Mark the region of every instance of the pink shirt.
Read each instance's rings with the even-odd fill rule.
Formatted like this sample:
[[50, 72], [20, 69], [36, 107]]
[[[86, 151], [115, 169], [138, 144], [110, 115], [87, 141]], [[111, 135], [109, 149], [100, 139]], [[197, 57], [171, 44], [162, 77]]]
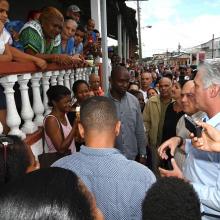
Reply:
[[[44, 119], [44, 129], [45, 127], [45, 121], [47, 117], [52, 117], [56, 118], [58, 124], [60, 127], [60, 124], [61, 124], [63, 131], [64, 137], [66, 138], [69, 134], [72, 129], [72, 126], [71, 126], [67, 117], [67, 115], [65, 115], [66, 121], [67, 121], [67, 125], [66, 126], [61, 123], [58, 122], [58, 119], [53, 115], [47, 115]], [[53, 152], [57, 152], [57, 151], [54, 146], [50, 138], [46, 133], [45, 128], [44, 130], [45, 140], [48, 147], [48, 152], [53, 153]], [[70, 143], [69, 149], [70, 149], [72, 153], [75, 153], [76, 152], [75, 141], [73, 138], [71, 145]]]

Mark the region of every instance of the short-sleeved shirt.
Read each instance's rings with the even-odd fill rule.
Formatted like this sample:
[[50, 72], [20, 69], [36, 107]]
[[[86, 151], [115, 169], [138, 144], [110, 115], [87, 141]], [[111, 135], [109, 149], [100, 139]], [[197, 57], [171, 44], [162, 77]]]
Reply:
[[3, 54], [5, 50], [5, 44], [9, 43], [11, 37], [8, 31], [4, 28], [2, 32], [0, 34], [0, 54]]
[[82, 54], [83, 52], [83, 45], [81, 42], [79, 45], [75, 45], [75, 41], [74, 44], [73, 51], [73, 55], [78, 54]]
[[141, 220], [141, 205], [147, 191], [156, 180], [154, 174], [145, 166], [134, 161], [126, 159], [117, 149], [107, 147], [99, 148], [93, 148], [85, 146], [81, 146], [80, 152], [78, 152], [70, 156], [65, 157], [55, 162], [52, 166], [68, 169], [76, 173], [82, 180], [88, 188], [94, 195], [96, 199], [97, 205], [100, 208], [104, 215], [106, 220]]
[[61, 36], [59, 35], [56, 36], [55, 39], [51, 40], [50, 44], [48, 45], [46, 45], [46, 43], [45, 39], [41, 25], [38, 21], [28, 21], [23, 27], [20, 32], [20, 41], [23, 46], [24, 50], [28, 49], [32, 49], [33, 51], [37, 53], [50, 54], [60, 54], [61, 52]]

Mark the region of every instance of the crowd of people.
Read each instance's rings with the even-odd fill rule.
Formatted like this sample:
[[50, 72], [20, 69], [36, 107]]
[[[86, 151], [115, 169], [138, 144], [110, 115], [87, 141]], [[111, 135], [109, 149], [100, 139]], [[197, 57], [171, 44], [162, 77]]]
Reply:
[[[50, 86], [47, 92], [48, 104], [51, 108], [51, 113], [44, 117], [43, 128], [44, 153], [38, 158], [34, 156], [32, 150], [19, 137], [5, 134], [0, 136], [0, 219], [16, 219], [21, 220], [38, 219], [125, 220], [139, 219], [148, 220], [209, 220], [220, 219], [220, 130], [220, 62], [214, 61], [196, 66], [171, 66], [163, 64], [142, 66], [129, 60], [122, 60], [109, 48], [110, 69], [109, 76], [109, 91], [105, 94], [101, 86], [100, 77], [93, 72], [89, 77], [89, 81], [81, 80], [75, 81], [71, 90], [61, 85]], [[89, 19], [85, 27], [80, 26], [80, 7], [70, 4], [64, 15], [53, 6], [30, 12], [27, 23], [8, 21], [9, 4], [7, 0], [0, 0], [0, 61], [23, 60], [33, 61], [40, 69], [45, 69], [49, 62], [76, 67], [80, 65], [91, 65], [85, 61], [101, 57], [100, 36], [93, 19]], [[43, 168], [40, 157], [47, 154], [48, 157], [56, 154], [56, 159]], [[0, 90], [1, 110], [5, 110], [5, 105], [2, 87]], [[185, 122], [186, 115], [194, 122], [189, 128]], [[202, 134], [192, 133], [195, 126]]]

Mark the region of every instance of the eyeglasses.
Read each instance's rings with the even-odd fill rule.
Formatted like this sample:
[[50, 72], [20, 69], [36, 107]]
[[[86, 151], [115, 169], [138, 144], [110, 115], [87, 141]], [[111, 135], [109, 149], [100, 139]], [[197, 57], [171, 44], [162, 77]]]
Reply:
[[7, 149], [10, 145], [10, 147], [13, 146], [14, 142], [13, 139], [12, 139], [9, 137], [5, 135], [0, 135], [0, 148], [3, 148], [3, 152], [4, 166], [4, 182], [6, 183], [8, 179], [7, 170]]

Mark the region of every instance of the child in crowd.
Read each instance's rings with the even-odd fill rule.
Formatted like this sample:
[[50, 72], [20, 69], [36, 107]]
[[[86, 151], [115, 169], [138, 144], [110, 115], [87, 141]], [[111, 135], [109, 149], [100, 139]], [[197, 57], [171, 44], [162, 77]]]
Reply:
[[11, 34], [13, 41], [12, 46], [22, 51], [24, 50], [23, 47], [24, 46], [20, 43], [19, 36], [19, 32], [23, 26], [24, 24], [24, 22], [17, 20], [14, 21], [6, 22], [5, 27], [10, 34]]
[[83, 27], [82, 26], [78, 26], [75, 34], [74, 40], [73, 55], [76, 54], [84, 55], [83, 54], [83, 43], [82, 43], [86, 32], [85, 31]]

